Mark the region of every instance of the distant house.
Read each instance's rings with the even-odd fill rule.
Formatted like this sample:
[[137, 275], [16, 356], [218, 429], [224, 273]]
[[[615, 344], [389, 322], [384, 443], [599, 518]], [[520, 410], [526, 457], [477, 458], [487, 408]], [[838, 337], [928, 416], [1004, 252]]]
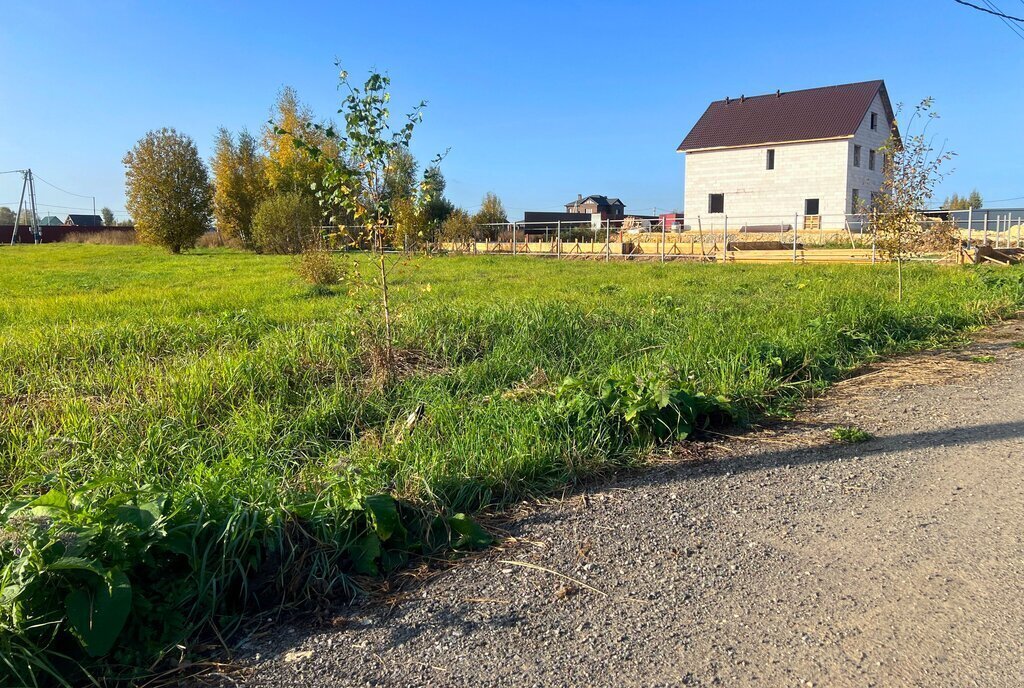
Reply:
[[102, 219], [99, 215], [73, 214], [69, 214], [63, 224], [67, 226], [90, 227], [102, 227], [104, 223]]
[[603, 195], [592, 195], [585, 197], [578, 195], [577, 199], [565, 205], [567, 213], [601, 214], [601, 220], [623, 220], [625, 206], [619, 198], [609, 198]]
[[60, 226], [65, 223], [59, 217], [50, 215], [45, 217], [38, 223], [42, 226]]
[[842, 224], [844, 214], [861, 212], [883, 185], [884, 154], [880, 150], [892, 132], [898, 136], [892, 108], [883, 80], [872, 81], [713, 101], [676, 150], [686, 154], [684, 213], [687, 226], [696, 228], [699, 217], [704, 227], [721, 227], [727, 215], [730, 227], [792, 223], [796, 215], [804, 216], [803, 225]]

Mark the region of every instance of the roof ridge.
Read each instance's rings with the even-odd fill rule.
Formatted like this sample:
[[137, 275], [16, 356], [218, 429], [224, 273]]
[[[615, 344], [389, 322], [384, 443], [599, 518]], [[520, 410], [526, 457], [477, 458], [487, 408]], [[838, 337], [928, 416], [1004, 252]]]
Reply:
[[777, 97], [778, 95], [797, 94], [830, 89], [843, 88], [875, 83], [880, 85], [884, 84], [884, 80], [878, 79], [861, 81], [800, 89], [788, 90], [780, 90], [777, 92], [763, 93], [750, 96], [742, 95], [738, 97], [726, 96], [728, 97], [712, 101], [712, 103], [737, 102], [742, 98], [746, 100]]

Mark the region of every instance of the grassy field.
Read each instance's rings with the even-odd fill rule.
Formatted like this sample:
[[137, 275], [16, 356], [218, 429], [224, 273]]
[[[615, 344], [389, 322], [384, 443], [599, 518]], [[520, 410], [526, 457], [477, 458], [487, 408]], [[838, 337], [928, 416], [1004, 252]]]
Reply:
[[493, 257], [417, 258], [397, 269], [392, 292], [403, 372], [388, 386], [373, 385], [358, 315], [346, 291], [320, 296], [296, 279], [291, 259], [216, 250], [171, 256], [146, 247], [66, 245], [0, 249], [0, 505], [0, 649], [8, 674], [73, 676], [74, 666], [123, 676], [184, 640], [230, 629], [243, 611], [352, 591], [353, 576], [399, 567], [410, 553], [483, 545], [486, 536], [462, 516], [641, 459], [652, 442], [710, 419], [783, 412], [795, 399], [879, 355], [940, 344], [1024, 304], [1021, 272], [911, 266], [905, 302], [897, 304], [892, 266], [752, 266], [613, 264]]

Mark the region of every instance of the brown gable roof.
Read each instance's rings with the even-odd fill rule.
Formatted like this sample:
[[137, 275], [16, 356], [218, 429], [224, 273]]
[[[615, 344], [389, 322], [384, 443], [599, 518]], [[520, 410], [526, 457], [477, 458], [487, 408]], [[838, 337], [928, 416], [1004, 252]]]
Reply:
[[883, 80], [864, 82], [763, 95], [738, 99], [729, 99], [712, 102], [679, 147], [678, 151], [833, 138], [853, 135], [861, 124], [876, 94], [880, 93], [888, 122], [893, 122], [893, 114]]

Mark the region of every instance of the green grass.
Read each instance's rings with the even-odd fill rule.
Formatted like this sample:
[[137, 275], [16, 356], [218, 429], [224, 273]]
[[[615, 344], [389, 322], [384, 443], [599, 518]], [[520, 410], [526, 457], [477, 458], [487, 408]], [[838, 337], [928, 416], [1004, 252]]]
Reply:
[[971, 362], [978, 363], [992, 363], [997, 359], [991, 355], [977, 355], [970, 358]]
[[[388, 387], [373, 386], [354, 305], [345, 293], [313, 292], [295, 277], [292, 259], [203, 250], [174, 257], [146, 247], [75, 246], [0, 248], [0, 502], [10, 504], [0, 520], [0, 586], [10, 586], [0, 613], [0, 650], [11, 673], [32, 660], [65, 677], [81, 663], [102, 674], [118, 674], [216, 626], [226, 633], [244, 611], [353, 591], [353, 576], [401, 566], [408, 554], [487, 542], [461, 514], [500, 505], [639, 460], [663, 433], [652, 432], [662, 407], [725, 396], [735, 417], [784, 411], [801, 395], [880, 355], [947, 343], [964, 331], [1019, 309], [1024, 297], [1020, 272], [910, 266], [904, 303], [895, 302], [895, 271], [887, 266], [748, 266], [575, 262], [500, 257], [416, 258], [397, 272], [391, 293], [405, 372]], [[131, 585], [131, 602], [120, 644], [94, 661], [81, 648], [103, 649], [107, 641], [76, 625], [69, 593], [84, 589], [96, 608], [119, 619], [121, 573]], [[69, 556], [95, 563], [97, 571], [54, 567]], [[422, 404], [423, 414], [410, 434], [403, 430], [406, 417]], [[710, 402], [692, 414], [710, 418], [718, 407]]]
[[872, 435], [863, 429], [853, 426], [837, 426], [831, 432], [832, 439], [838, 442], [853, 444], [865, 442], [874, 439]]

